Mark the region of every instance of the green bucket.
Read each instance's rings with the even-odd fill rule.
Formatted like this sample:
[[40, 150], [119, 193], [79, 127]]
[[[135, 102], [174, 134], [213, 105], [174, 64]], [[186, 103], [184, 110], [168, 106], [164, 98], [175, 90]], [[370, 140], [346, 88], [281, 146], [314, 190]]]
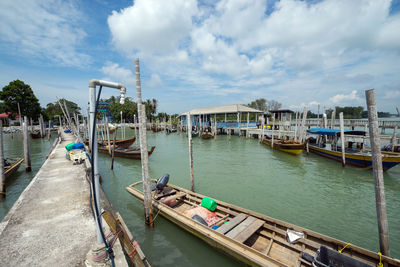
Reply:
[[201, 206], [206, 208], [211, 211], [214, 211], [215, 210], [217, 206], [217, 202], [214, 200], [207, 197], [204, 197], [201, 202]]
[[70, 151], [75, 144], [74, 142], [67, 144], [65, 147], [67, 151]]

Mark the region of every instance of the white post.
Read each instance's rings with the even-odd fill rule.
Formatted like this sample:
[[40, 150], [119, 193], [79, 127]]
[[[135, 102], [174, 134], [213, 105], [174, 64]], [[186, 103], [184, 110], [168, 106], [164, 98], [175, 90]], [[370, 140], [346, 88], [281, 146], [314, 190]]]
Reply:
[[366, 98], [368, 113], [369, 129], [370, 135], [370, 139], [372, 154], [372, 159], [373, 173], [375, 185], [375, 190], [376, 206], [378, 222], [378, 227], [380, 246], [380, 250], [383, 255], [390, 257], [389, 239], [388, 226], [385, 197], [383, 172], [382, 161], [379, 132], [378, 119], [376, 101], [374, 89], [366, 90]]
[[141, 93], [140, 70], [139, 59], [136, 59], [135, 62], [136, 86], [137, 96], [137, 100], [139, 115], [139, 131], [140, 141], [141, 157], [142, 171], [143, 191], [144, 197], [145, 217], [146, 215], [145, 221], [152, 229], [154, 226], [152, 211], [152, 202], [150, 181], [148, 163], [147, 137], [146, 126], [146, 119], [145, 106], [142, 104]]
[[28, 126], [28, 120], [26, 116], [24, 116], [23, 128], [23, 135], [24, 147], [25, 169], [27, 172], [31, 171], [31, 166], [30, 149], [29, 145]]
[[331, 117], [331, 129], [334, 129], [335, 125], [334, 120], [335, 122], [336, 110], [335, 108], [332, 112]]
[[275, 126], [275, 116], [273, 116], [273, 120], [271, 132], [271, 148], [273, 148], [274, 142], [274, 132], [275, 128], [274, 130]]
[[189, 145], [189, 157], [190, 167], [191, 185], [191, 191], [195, 192], [194, 191], [194, 180], [193, 161], [193, 157], [192, 138], [192, 127], [190, 111], [187, 116], [187, 129]]
[[[134, 128], [135, 136], [137, 136], [137, 123], [136, 114], [134, 114]], [[147, 130], [147, 125], [146, 128]]]
[[305, 106], [304, 108], [301, 127], [300, 133], [300, 137], [299, 139], [300, 143], [303, 143], [303, 139], [305, 138], [305, 126], [307, 115], [307, 110]]
[[297, 141], [297, 132], [298, 128], [297, 130], [298, 126], [298, 111], [296, 111], [295, 127], [294, 134], [294, 141]]
[[339, 114], [340, 124], [340, 128], [341, 146], [342, 164], [343, 168], [345, 165], [345, 146], [344, 127], [343, 112], [340, 112]]
[[394, 152], [394, 149], [397, 142], [396, 142], [397, 126], [395, 126], [391, 142], [392, 145], [391, 152]]
[[264, 116], [262, 116], [261, 119], [261, 128], [262, 126], [261, 133], [261, 142], [263, 142], [264, 138], [264, 134], [265, 120]]

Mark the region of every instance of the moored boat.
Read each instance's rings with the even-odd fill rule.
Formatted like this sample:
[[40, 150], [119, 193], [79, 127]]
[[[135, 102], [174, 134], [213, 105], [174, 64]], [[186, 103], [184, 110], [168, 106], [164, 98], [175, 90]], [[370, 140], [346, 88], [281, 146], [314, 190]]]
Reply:
[[[296, 155], [300, 154], [303, 150], [305, 146], [305, 143], [301, 143], [298, 141], [290, 140], [274, 139], [273, 142], [273, 149], [275, 149], [288, 153]], [[267, 138], [263, 140], [263, 143], [271, 147], [272, 139], [268, 138]]]
[[199, 136], [199, 132], [192, 132], [191, 135], [192, 133], [192, 137], [198, 137]]
[[214, 137], [214, 135], [210, 132], [202, 132], [201, 134], [201, 138], [204, 139], [210, 139]]
[[40, 131], [34, 131], [30, 133], [31, 138], [34, 139], [42, 138]]
[[[121, 148], [117, 147], [119, 148], [115, 148], [114, 152], [114, 156], [116, 157], [120, 157], [127, 158], [136, 159], [140, 160], [141, 158], [141, 151], [139, 147], [133, 148]], [[98, 152], [110, 155], [111, 156], [109, 153], [109, 149], [104, 146], [99, 146], [98, 148]], [[148, 152], [148, 156], [150, 156], [153, 152], [155, 150], [155, 146], [153, 146]]]
[[[306, 131], [310, 134], [318, 135], [318, 139], [314, 142], [309, 143], [309, 151], [315, 154], [341, 162], [342, 160], [342, 148], [338, 144], [338, 142], [340, 131], [334, 129], [314, 128]], [[372, 155], [371, 151], [364, 148], [364, 144], [361, 142], [356, 145], [358, 146], [353, 148], [354, 142], [348, 141], [345, 140], [345, 163], [358, 167], [367, 168], [372, 168]], [[382, 157], [382, 165], [384, 172], [400, 163], [400, 153], [394, 152], [381, 151]], [[345, 131], [344, 134], [359, 135], [366, 134], [361, 131]], [[328, 136], [332, 139], [330, 143], [325, 141], [325, 136]]]
[[12, 174], [16, 172], [23, 161], [25, 159], [21, 158], [18, 158], [8, 159], [9, 158], [5, 159], [4, 170], [6, 178], [10, 177]]
[[[135, 137], [127, 139], [116, 139], [116, 143], [117, 147], [124, 148], [129, 148], [135, 141], [136, 139], [136, 135]], [[99, 139], [98, 142], [99, 145], [103, 145], [108, 143], [108, 141], [103, 141]], [[89, 141], [87, 140], [84, 141], [85, 145], [89, 145]], [[110, 144], [112, 145], [114, 144], [113, 140], [110, 140]]]
[[[315, 264], [327, 259], [321, 253], [328, 253], [328, 259], [334, 258], [336, 266], [377, 266], [381, 261], [384, 266], [400, 266], [400, 261], [386, 256], [381, 256], [376, 253], [289, 223], [285, 222], [227, 203], [214, 199], [216, 206], [209, 205], [210, 199], [205, 196], [174, 185], [169, 184], [160, 191], [153, 194], [153, 206], [159, 214], [211, 245], [221, 250], [248, 265], [257, 266], [326, 266], [330, 264], [322, 265]], [[143, 193], [136, 187], [143, 182], [138, 182], [127, 187], [126, 190], [143, 203]]]

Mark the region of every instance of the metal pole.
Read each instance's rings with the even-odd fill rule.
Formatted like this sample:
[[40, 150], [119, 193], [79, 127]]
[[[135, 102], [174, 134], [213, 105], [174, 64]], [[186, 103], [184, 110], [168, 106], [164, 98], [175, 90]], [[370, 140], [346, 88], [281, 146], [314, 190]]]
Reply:
[[145, 221], [152, 229], [154, 226], [153, 222], [152, 207], [152, 200], [151, 193], [150, 180], [148, 166], [147, 136], [146, 129], [146, 123], [145, 106], [142, 104], [141, 93], [140, 70], [139, 59], [136, 59], [135, 62], [136, 85], [137, 97], [137, 102], [139, 114], [139, 127], [140, 143], [141, 155], [142, 171], [143, 189], [144, 199], [145, 217]]
[[25, 165], [25, 169], [28, 173], [29, 172], [31, 171], [31, 167], [30, 150], [29, 145], [28, 126], [28, 120], [26, 116], [24, 116], [23, 128], [23, 132], [24, 150]]
[[2, 121], [0, 118], [0, 169], [1, 173], [0, 178], [0, 196], [1, 198], [5, 198], [6, 194], [6, 180], [4, 166], [4, 153], [3, 138], [3, 134]]
[[[96, 94], [96, 90], [95, 86], [89, 86], [90, 100], [90, 127], [91, 131], [95, 131], [94, 138], [94, 140], [92, 150], [92, 157], [94, 157], [93, 166], [92, 165], [95, 178], [94, 185], [96, 195], [96, 199], [93, 201], [96, 201], [97, 206], [98, 210], [98, 214], [101, 214], [100, 191], [99, 186], [100, 188], [99, 178], [98, 163], [97, 158], [98, 160], [98, 150], [97, 145], [98, 147], [97, 141], [98, 137], [97, 136], [97, 131], [94, 127], [95, 118]], [[101, 220], [97, 220], [99, 221], [100, 221], [100, 225], [96, 224], [97, 244], [101, 245], [103, 242], [102, 237], [100, 232], [101, 226]], [[96, 221], [97, 217], [96, 213], [95, 211]], [[88, 136], [91, 136], [90, 132]]]
[[193, 157], [192, 138], [192, 125], [190, 111], [189, 114], [187, 116], [187, 129], [189, 145], [189, 155], [190, 167], [191, 185], [191, 191], [195, 192], [194, 191], [194, 181], [193, 162]]
[[388, 226], [386, 207], [385, 195], [384, 188], [384, 183], [382, 165], [382, 159], [380, 143], [378, 120], [376, 101], [374, 89], [369, 89], [371, 90], [366, 90], [366, 98], [368, 113], [369, 128], [371, 148], [372, 152], [372, 159], [373, 173], [375, 185], [375, 191], [376, 205], [378, 224], [379, 237], [380, 245], [380, 250], [383, 255], [390, 257]]
[[343, 168], [345, 165], [345, 151], [344, 128], [343, 112], [340, 112], [339, 114], [340, 124], [340, 128], [341, 146], [342, 164]]

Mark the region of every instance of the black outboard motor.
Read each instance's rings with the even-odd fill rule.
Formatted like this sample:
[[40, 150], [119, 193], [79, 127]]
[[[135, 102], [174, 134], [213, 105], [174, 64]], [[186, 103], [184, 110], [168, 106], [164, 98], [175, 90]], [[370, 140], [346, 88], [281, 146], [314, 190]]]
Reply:
[[162, 192], [164, 188], [167, 184], [169, 180], [169, 174], [165, 174], [160, 178], [158, 179], [156, 184], [155, 187], [152, 188], [152, 192], [153, 191], [157, 189], [157, 192], [158, 194]]

